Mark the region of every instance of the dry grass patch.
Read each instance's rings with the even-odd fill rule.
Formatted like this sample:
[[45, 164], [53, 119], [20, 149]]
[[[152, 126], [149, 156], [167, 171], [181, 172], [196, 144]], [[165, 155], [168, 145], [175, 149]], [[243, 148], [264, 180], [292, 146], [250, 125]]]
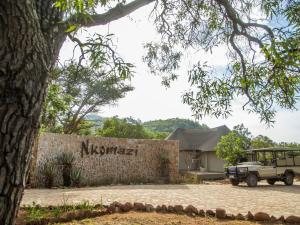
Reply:
[[116, 225], [246, 225], [263, 224], [261, 223], [246, 221], [237, 221], [223, 220], [223, 221], [212, 218], [191, 217], [184, 215], [168, 214], [148, 213], [144, 213], [130, 212], [123, 214], [113, 214], [95, 218], [91, 219], [87, 219], [80, 221], [75, 221], [67, 223], [60, 223], [55, 225]]

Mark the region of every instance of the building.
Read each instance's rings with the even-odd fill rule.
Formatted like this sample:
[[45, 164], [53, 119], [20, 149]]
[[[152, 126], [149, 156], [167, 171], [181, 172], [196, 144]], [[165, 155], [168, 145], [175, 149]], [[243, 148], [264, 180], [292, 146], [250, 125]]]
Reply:
[[191, 171], [214, 172], [224, 172], [224, 161], [218, 158], [214, 150], [223, 135], [229, 134], [230, 130], [226, 125], [214, 128], [190, 129], [178, 128], [165, 139], [170, 140], [179, 140], [179, 168], [180, 172]]

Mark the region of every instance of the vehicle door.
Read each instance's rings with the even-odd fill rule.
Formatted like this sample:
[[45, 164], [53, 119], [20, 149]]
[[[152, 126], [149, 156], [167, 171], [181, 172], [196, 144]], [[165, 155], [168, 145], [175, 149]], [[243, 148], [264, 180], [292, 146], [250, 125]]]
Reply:
[[277, 151], [276, 154], [276, 165], [277, 175], [281, 175], [284, 174], [287, 165], [285, 153], [284, 151]]
[[274, 177], [277, 175], [276, 170], [276, 164], [273, 152], [260, 152], [263, 154], [259, 154], [259, 156], [258, 157], [262, 159], [258, 161], [261, 161], [263, 164], [263, 166], [258, 169], [259, 175], [262, 177]]

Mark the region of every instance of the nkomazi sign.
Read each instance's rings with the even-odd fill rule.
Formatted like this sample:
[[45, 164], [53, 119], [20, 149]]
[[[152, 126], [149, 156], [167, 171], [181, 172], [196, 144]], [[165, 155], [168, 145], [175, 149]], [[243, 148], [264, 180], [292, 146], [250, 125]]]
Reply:
[[108, 146], [100, 145], [90, 144], [89, 140], [85, 140], [87, 141], [82, 141], [81, 148], [81, 155], [82, 159], [85, 155], [97, 155], [101, 156], [111, 154], [118, 155], [122, 155], [137, 156], [138, 152], [138, 149], [126, 148], [125, 148], [118, 146]]

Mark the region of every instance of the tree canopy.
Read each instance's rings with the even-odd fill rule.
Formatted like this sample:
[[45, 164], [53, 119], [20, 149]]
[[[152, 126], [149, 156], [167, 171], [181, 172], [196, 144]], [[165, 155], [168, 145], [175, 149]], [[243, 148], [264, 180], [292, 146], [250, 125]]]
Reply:
[[243, 124], [234, 127], [234, 129], [226, 135], [222, 136], [221, 139], [215, 148], [217, 156], [222, 159], [225, 160], [228, 165], [233, 165], [237, 164], [240, 159], [245, 156], [245, 150], [249, 149], [250, 148], [251, 134], [247, 128], [245, 128]]
[[117, 76], [108, 74], [104, 71], [98, 72], [88, 67], [79, 66], [71, 62], [65, 66], [57, 68], [53, 73], [53, 78], [50, 84], [48, 94], [44, 105], [44, 109], [42, 115], [42, 128], [47, 131], [58, 132], [69, 134], [74, 133], [81, 133], [83, 129], [86, 131], [94, 124], [86, 120], [86, 116], [91, 113], [95, 113], [99, 111], [100, 107], [110, 104], [115, 104], [117, 100], [124, 97], [127, 92], [133, 90], [133, 88]]
[[264, 135], [260, 135], [253, 137], [250, 131], [242, 124], [236, 125], [230, 133], [221, 137], [221, 139], [217, 145], [215, 149], [218, 157], [224, 160], [230, 165], [234, 165], [240, 161], [245, 155], [245, 150], [254, 149], [274, 147], [286, 147], [299, 148], [300, 144], [293, 142], [290, 143], [286, 142], [281, 142], [277, 143], [270, 138]]
[[144, 59], [153, 73], [162, 75], [164, 84], [169, 86], [171, 81], [176, 79], [184, 51], [191, 49], [212, 52], [221, 46], [227, 49], [228, 63], [227, 67], [222, 74], [216, 74], [211, 66], [204, 61], [196, 61], [187, 73], [191, 87], [183, 96], [183, 101], [191, 107], [196, 117], [200, 118], [204, 116], [227, 117], [231, 114], [233, 101], [238, 97], [244, 96], [242, 108], [247, 111], [256, 113], [260, 116], [261, 120], [269, 125], [273, 122], [278, 107], [286, 109], [295, 109], [296, 103], [299, 97], [300, 83], [300, 49], [299, 45], [300, 29], [300, 2], [296, 0], [287, 1], [283, 0], [238, 0], [193, 1], [187, 0], [182, 0], [169, 1], [163, 0], [156, 3], [155, 20], [157, 29], [163, 39], [158, 43], [147, 43], [146, 47], [148, 51]]
[[[222, 46], [227, 48], [228, 63], [227, 68], [222, 74], [215, 74], [210, 66], [204, 61], [196, 61], [187, 73], [191, 87], [183, 96], [183, 102], [190, 105], [196, 117], [200, 119], [204, 116], [227, 117], [231, 114], [233, 101], [237, 97], [244, 96], [245, 100], [242, 108], [247, 111], [257, 113], [264, 122], [270, 125], [274, 120], [277, 106], [287, 109], [295, 109], [300, 87], [300, 50], [299, 46], [300, 26], [300, 3], [296, 0], [287, 1], [283, 0], [257, 0], [253, 1], [247, 0], [236, 1], [232, 0], [199, 1], [181, 0], [168, 1], [167, 0], [156, 1], [152, 14], [158, 32], [161, 36], [161, 40], [157, 43], [153, 42], [146, 44], [147, 53], [144, 58], [152, 73], [162, 75], [164, 85], [169, 86], [172, 80], [177, 79], [182, 57], [186, 50], [194, 49], [195, 51], [202, 50], [206, 52], [212, 52], [217, 48]], [[131, 77], [131, 71], [123, 60], [115, 55], [112, 46], [111, 35], [105, 36], [97, 34], [85, 40], [80, 40], [78, 32], [81, 28], [99, 25], [103, 25], [129, 14], [135, 10], [150, 3], [155, 0], [135, 0], [128, 3], [100, 0], [85, 1], [81, 0], [76, 1], [58, 0], [53, 5], [64, 13], [62, 24], [68, 34], [68, 38], [77, 44], [81, 52], [80, 61], [87, 58], [94, 67], [114, 65], [112, 70], [119, 70], [122, 77]], [[99, 5], [106, 11], [99, 15]]]
[[139, 123], [133, 123], [129, 122], [132, 121], [136, 122], [137, 121], [132, 118], [130, 118], [132, 120], [125, 119], [119, 119], [115, 117], [113, 118], [107, 119], [105, 120], [102, 128], [98, 129], [97, 133], [99, 136], [106, 137], [126, 138], [143, 139], [163, 139], [169, 134], [164, 132], [151, 131], [147, 129], [145, 129], [143, 125]]
[[259, 135], [257, 136], [251, 140], [251, 147], [254, 149], [262, 148], [273, 147], [277, 144], [276, 143], [268, 137], [263, 135]]

